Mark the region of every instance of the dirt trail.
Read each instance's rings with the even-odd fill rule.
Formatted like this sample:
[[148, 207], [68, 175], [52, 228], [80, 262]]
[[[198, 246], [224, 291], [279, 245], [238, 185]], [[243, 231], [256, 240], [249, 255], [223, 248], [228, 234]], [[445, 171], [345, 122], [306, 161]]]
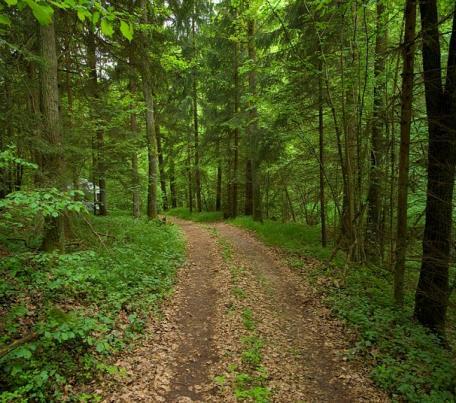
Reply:
[[[179, 274], [175, 293], [164, 310], [164, 320], [150, 325], [146, 342], [132, 353], [125, 356], [117, 364], [127, 369], [128, 377], [113, 386], [109, 393], [104, 393], [105, 401], [118, 402], [235, 402], [236, 371], [241, 371], [245, 337], [253, 334], [251, 328], [246, 329], [242, 313], [251, 312], [255, 322], [255, 337], [262, 340], [262, 366], [266, 374], [262, 382], [269, 391], [269, 400], [275, 402], [327, 402], [388, 401], [386, 397], [377, 391], [362, 372], [345, 361], [344, 354], [347, 344], [342, 325], [330, 317], [329, 311], [316, 300], [304, 277], [292, 271], [268, 248], [245, 231], [222, 223], [204, 225], [173, 219], [182, 229], [187, 241], [187, 263]], [[222, 384], [214, 382], [215, 377], [226, 379]]]

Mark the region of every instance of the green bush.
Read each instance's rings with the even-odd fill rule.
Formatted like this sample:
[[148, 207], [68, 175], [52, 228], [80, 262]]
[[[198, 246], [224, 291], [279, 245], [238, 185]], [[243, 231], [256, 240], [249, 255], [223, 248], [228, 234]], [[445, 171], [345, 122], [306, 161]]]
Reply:
[[183, 259], [183, 242], [177, 229], [173, 226], [145, 220], [134, 220], [128, 217], [118, 216], [103, 218], [96, 218], [94, 223], [98, 236], [93, 235], [88, 228], [80, 223], [74, 230], [82, 238], [86, 249], [67, 254], [45, 253], [23, 253], [1, 259], [0, 274], [3, 280], [0, 289], [0, 302], [3, 326], [0, 336], [0, 342], [4, 347], [25, 335], [32, 335], [32, 340], [19, 346], [0, 358], [0, 387], [3, 391], [0, 396], [2, 401], [60, 401], [65, 393], [71, 392], [71, 386], [89, 381], [97, 372], [117, 373], [118, 369], [107, 364], [109, 355], [124, 349], [127, 341], [137, 337], [143, 328], [148, 314], [158, 309], [160, 300], [170, 292], [176, 269]]

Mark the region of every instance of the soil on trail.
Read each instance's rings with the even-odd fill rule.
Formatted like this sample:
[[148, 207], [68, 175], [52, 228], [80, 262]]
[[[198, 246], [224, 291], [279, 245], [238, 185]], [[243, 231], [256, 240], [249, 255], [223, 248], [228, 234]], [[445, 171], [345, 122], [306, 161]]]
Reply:
[[[236, 384], [233, 372], [242, 367], [243, 341], [253, 331], [242, 320], [243, 313], [248, 312], [255, 329], [255, 337], [262, 341], [261, 366], [266, 374], [263, 379], [264, 387], [269, 390], [269, 402], [324, 402], [389, 401], [384, 395], [374, 388], [362, 369], [346, 361], [345, 355], [348, 343], [343, 327], [319, 301], [303, 276], [291, 270], [274, 251], [264, 245], [248, 232], [223, 223], [204, 225], [173, 219], [174, 223], [181, 227], [187, 241], [187, 263], [179, 273], [175, 292], [164, 308], [164, 319], [149, 326], [147, 341], [132, 353], [122, 358], [117, 364], [127, 369], [128, 377], [110, 386], [110, 393], [103, 392], [106, 401], [187, 402], [236, 402], [235, 393]], [[217, 377], [224, 382], [214, 382]]]

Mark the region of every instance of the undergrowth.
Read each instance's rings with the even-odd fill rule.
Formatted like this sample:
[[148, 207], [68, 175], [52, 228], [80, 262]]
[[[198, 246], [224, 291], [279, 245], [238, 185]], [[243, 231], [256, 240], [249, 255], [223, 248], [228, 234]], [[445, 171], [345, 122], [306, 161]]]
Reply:
[[[414, 402], [451, 402], [456, 400], [456, 357], [454, 353], [442, 347], [436, 337], [412, 320], [413, 292], [416, 282], [417, 271], [410, 266], [408, 272], [408, 285], [405, 308], [401, 311], [394, 306], [392, 296], [392, 274], [387, 270], [369, 267], [343, 266], [340, 259], [330, 265], [322, 265], [309, 275], [317, 284], [326, 284], [325, 289], [326, 299], [335, 314], [346, 321], [348, 325], [356, 330], [359, 338], [350, 355], [363, 359], [371, 368], [371, 376], [378, 386], [387, 391], [394, 400], [404, 400]], [[295, 263], [302, 256], [312, 256], [325, 261], [331, 254], [331, 248], [325, 249], [319, 245], [319, 228], [300, 224], [284, 223], [268, 221], [262, 224], [245, 217], [240, 217], [231, 222], [236, 225], [256, 232], [261, 239], [270, 245], [277, 246], [289, 253]], [[454, 312], [450, 312], [449, 326], [454, 326]], [[454, 328], [448, 331], [449, 337], [454, 337]], [[325, 278], [332, 281], [316, 281]], [[301, 258], [301, 269], [305, 267]], [[453, 345], [455, 340], [449, 340]]]
[[[148, 315], [153, 311], [157, 311], [161, 300], [170, 292], [176, 269], [183, 258], [183, 242], [175, 226], [143, 220], [134, 220], [125, 216], [93, 218], [96, 234], [80, 223], [74, 228], [79, 240], [74, 252], [65, 254], [26, 252], [3, 257], [0, 263], [0, 274], [3, 280], [0, 286], [0, 342], [3, 353], [0, 359], [0, 401], [59, 401], [71, 399], [96, 401], [96, 397], [79, 392], [75, 385], [83, 385], [102, 372], [116, 374], [122, 371], [108, 363], [110, 356], [126, 348], [128, 343], [142, 332]], [[19, 340], [17, 348], [7, 348]]]

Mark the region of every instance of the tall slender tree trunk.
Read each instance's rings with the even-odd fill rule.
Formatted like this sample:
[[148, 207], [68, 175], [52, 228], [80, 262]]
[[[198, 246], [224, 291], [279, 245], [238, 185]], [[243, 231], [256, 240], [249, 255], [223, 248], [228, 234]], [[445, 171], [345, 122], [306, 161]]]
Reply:
[[187, 164], [186, 164], [188, 188], [188, 207], [190, 212], [193, 212], [193, 206], [194, 202], [193, 201], [194, 197], [193, 192], [193, 181], [192, 168], [191, 141], [189, 137], [187, 144]]
[[96, 147], [95, 153], [97, 157], [95, 171], [99, 189], [99, 214], [103, 216], [107, 216], [106, 183], [106, 175], [104, 151], [104, 131], [99, 122], [100, 118], [99, 109], [100, 97], [97, 71], [96, 40], [94, 31], [92, 28], [88, 34], [87, 43], [87, 60], [90, 73], [90, 88], [92, 100], [93, 116], [96, 123], [96, 140], [94, 143]]
[[[246, 169], [246, 211], [250, 210], [255, 221], [262, 221], [261, 199], [259, 177], [258, 133], [258, 115], [256, 105], [257, 86], [256, 67], [256, 48], [255, 39], [256, 35], [255, 20], [249, 19], [247, 23], [248, 45], [248, 56], [251, 63], [252, 64], [248, 74], [249, 89], [249, 93], [251, 100], [248, 105], [249, 111], [249, 123], [247, 129], [249, 141], [248, 159]], [[249, 204], [247, 207], [247, 195], [249, 195]]]
[[220, 140], [217, 140], [217, 168], [216, 189], [216, 197], [215, 210], [217, 211], [221, 211], [222, 207], [222, 159], [220, 153]]
[[371, 139], [371, 155], [370, 176], [368, 194], [367, 235], [366, 249], [371, 261], [377, 262], [381, 256], [379, 245], [380, 245], [379, 239], [382, 238], [381, 228], [382, 194], [382, 187], [385, 146], [384, 132], [385, 124], [385, 110], [384, 99], [386, 91], [385, 62], [385, 56], [387, 44], [387, 34], [385, 20], [385, 5], [384, 0], [377, 0], [376, 11], [376, 42], [375, 49], [373, 113]]
[[436, 0], [419, 0], [422, 31], [422, 51], [429, 140], [428, 159], [428, 176], [425, 225], [423, 241], [423, 255], [415, 303], [415, 316], [421, 323], [437, 333], [443, 334], [449, 295], [449, 266], [451, 246], [452, 218], [452, 204], [455, 175], [456, 153], [456, 125], [455, 121], [456, 111], [456, 7], [454, 11], [452, 32], [449, 46], [446, 84], [443, 86], [438, 11]]
[[[194, 154], [195, 168], [194, 166], [195, 179], [196, 205], [198, 213], [202, 211], [201, 185], [201, 181], [199, 139], [199, 128], [198, 105], [197, 76], [197, 71], [195, 66], [192, 73], [192, 89], [193, 111], [194, 146], [195, 147]], [[193, 59], [196, 60], [196, 26], [195, 22], [196, 12], [196, 2], [192, 2], [194, 7], [192, 19], [192, 37]]]
[[[134, 218], [140, 218], [140, 185], [138, 167], [138, 155], [135, 149], [131, 156], [131, 175], [132, 197], [132, 213]], [[130, 114], [130, 129], [135, 139], [138, 135], [137, 115], [133, 110]], [[130, 80], [130, 92], [134, 100], [137, 89], [137, 85], [136, 80], [132, 77]], [[132, 105], [132, 110], [134, 106]]]
[[168, 200], [166, 184], [166, 179], [164, 159], [162, 145], [162, 139], [159, 121], [156, 117], [155, 123], [156, 127], [155, 132], [156, 130], [156, 140], [157, 144], [158, 160], [160, 179], [160, 187], [162, 195], [162, 206], [164, 211], [168, 211]]
[[[49, 187], [56, 187], [60, 189], [64, 189], [63, 168], [63, 142], [59, 110], [59, 97], [57, 68], [58, 66], [56, 49], [54, 21], [45, 26], [40, 26], [40, 40], [41, 54], [43, 61], [41, 68], [40, 80], [42, 113], [44, 120], [44, 134], [43, 138], [48, 146], [43, 155], [43, 164], [41, 168], [43, 175], [43, 185]], [[64, 224], [63, 215], [56, 218], [50, 217], [45, 220], [45, 227], [42, 248], [47, 251], [57, 249], [64, 250]]]
[[320, 199], [320, 210], [321, 232], [321, 242], [323, 247], [327, 247], [326, 211], [325, 190], [325, 174], [324, 169], [325, 165], [324, 140], [324, 108], [323, 104], [324, 100], [323, 93], [323, 65], [322, 55], [320, 53], [319, 66], [319, 97], [318, 101], [319, 109], [319, 167], [320, 193], [319, 192]]
[[[149, 219], [155, 219], [157, 216], [157, 194], [158, 172], [158, 155], [155, 128], [155, 110], [153, 90], [153, 86], [152, 71], [148, 54], [149, 42], [146, 34], [143, 32], [139, 34], [140, 40], [140, 45], [142, 50], [142, 54], [139, 61], [140, 72], [142, 80], [143, 93], [146, 107], [146, 134], [148, 154], [148, 175], [147, 198], [147, 215]], [[142, 12], [142, 24], [148, 24], [148, 9], [146, 0], [141, 0], [140, 5]]]
[[[232, 177], [231, 200], [231, 215], [234, 219], [238, 213], [238, 177], [239, 155], [239, 146], [240, 130], [238, 126], [234, 130], [233, 158]], [[234, 45], [234, 115], [238, 116], [240, 112], [240, 91], [239, 68], [239, 61], [240, 45], [237, 40]]]
[[171, 146], [171, 148], [169, 158], [169, 173], [170, 179], [169, 181], [170, 185], [171, 203], [171, 207], [173, 208], [177, 208], [177, 191], [176, 186], [175, 169], [175, 165], [173, 151]]
[[397, 231], [396, 256], [394, 282], [394, 294], [395, 302], [399, 305], [403, 305], [404, 291], [404, 283], [405, 265], [407, 246], [407, 218], [408, 196], [409, 166], [410, 131], [411, 127], [414, 73], [415, 45], [416, 15], [416, 0], [407, 0], [405, 8], [405, 32], [403, 48], [403, 62], [402, 85], [401, 104], [400, 141], [399, 164], [398, 194], [397, 217]]

